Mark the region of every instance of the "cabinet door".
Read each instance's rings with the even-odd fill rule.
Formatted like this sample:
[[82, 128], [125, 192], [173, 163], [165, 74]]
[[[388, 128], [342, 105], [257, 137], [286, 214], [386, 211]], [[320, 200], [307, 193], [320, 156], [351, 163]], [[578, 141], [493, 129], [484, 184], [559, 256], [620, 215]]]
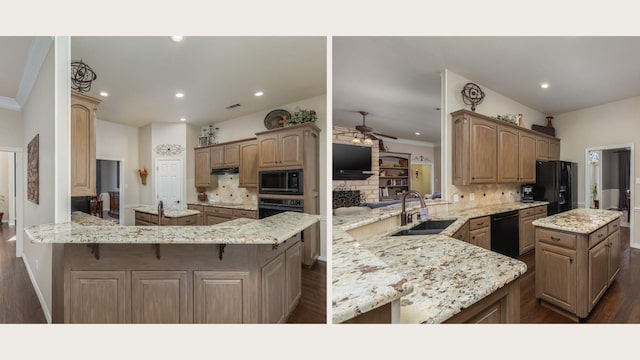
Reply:
[[453, 119], [452, 130], [452, 181], [454, 185], [469, 185], [470, 176], [469, 175], [469, 141], [468, 120], [463, 117], [457, 117]]
[[215, 147], [211, 147], [210, 150], [210, 154], [211, 160], [210, 167], [213, 168], [218, 168], [225, 167], [224, 148], [224, 146], [217, 146]]
[[278, 155], [278, 138], [276, 134], [268, 134], [270, 135], [265, 135], [258, 138], [259, 152], [259, 167], [274, 167], [278, 165], [279, 158]]
[[116, 323], [129, 323], [128, 307], [129, 291], [130, 287], [129, 280], [125, 271], [70, 271], [70, 291], [65, 303], [69, 305], [69, 311], [65, 311], [65, 323], [105, 324]]
[[546, 138], [541, 137], [537, 137], [536, 140], [536, 160], [548, 161], [549, 157], [549, 140]]
[[195, 310], [194, 323], [220, 324], [236, 324], [249, 322], [249, 272], [196, 271], [194, 273], [194, 304]]
[[549, 160], [560, 160], [560, 140], [549, 140]]
[[470, 169], [471, 183], [495, 183], [497, 180], [497, 124], [480, 119], [472, 118], [470, 125]]
[[132, 271], [132, 294], [131, 298], [132, 310], [132, 322], [141, 324], [144, 323], [163, 323], [167, 324], [190, 323], [193, 321], [192, 303], [192, 291], [188, 280], [186, 271]]
[[301, 280], [302, 244], [298, 242], [286, 251], [285, 255], [286, 263], [286, 286], [287, 298], [286, 302], [287, 304], [288, 314], [292, 312], [297, 305], [301, 295]]
[[535, 214], [530, 216], [520, 218], [519, 231], [519, 254], [521, 255], [529, 251], [534, 248], [535, 244], [535, 238], [534, 227], [532, 223], [535, 218]]
[[470, 242], [469, 235], [469, 224], [467, 221], [453, 236], [454, 238], [465, 242]]
[[519, 132], [519, 162], [518, 181], [524, 183], [534, 183], [536, 180], [536, 137], [524, 132]]
[[589, 262], [588, 271], [589, 281], [588, 285], [589, 297], [589, 310], [592, 309], [606, 290], [609, 284], [607, 275], [609, 259], [609, 244], [607, 239], [605, 239], [589, 250]]
[[285, 257], [282, 253], [262, 268], [261, 275], [262, 322], [271, 324], [285, 322], [287, 306], [286, 301], [286, 291], [285, 282], [286, 278], [285, 269]]
[[279, 146], [280, 146], [278, 166], [293, 166], [302, 165], [303, 161], [303, 154], [302, 133], [298, 130], [290, 132], [286, 132], [279, 134]]
[[97, 104], [83, 98], [78, 97], [72, 94], [71, 99], [71, 136], [70, 140], [71, 152], [71, 196], [96, 196], [96, 181], [95, 126], [94, 111], [96, 110]]
[[239, 144], [235, 144], [225, 145], [224, 148], [224, 167], [235, 167], [239, 166], [240, 160]]
[[244, 143], [240, 145], [240, 154], [239, 177], [239, 187], [245, 187], [256, 188], [258, 180], [258, 146], [257, 142], [253, 141], [248, 143]]
[[211, 167], [210, 148], [206, 148], [202, 149], [195, 149], [195, 186], [198, 187], [200, 186], [205, 187], [209, 186], [211, 182]]
[[614, 280], [620, 269], [621, 255], [621, 241], [619, 236], [620, 232], [616, 231], [610, 235], [608, 239], [609, 245], [609, 252], [608, 275], [608, 284], [611, 284]]
[[208, 215], [207, 213], [206, 218], [206, 225], [213, 225], [225, 222], [231, 220], [230, 218], [220, 217], [213, 215]]
[[489, 227], [485, 227], [469, 231], [469, 236], [471, 244], [490, 250], [491, 246], [490, 230]]
[[538, 242], [536, 250], [536, 277], [535, 281], [536, 291], [536, 296], [570, 312], [575, 314], [576, 308], [577, 286], [576, 251], [551, 245], [544, 243]]
[[506, 126], [497, 126], [498, 136], [498, 155], [497, 164], [498, 168], [497, 181], [500, 183], [514, 183], [519, 181], [518, 173], [519, 165], [519, 136], [517, 130]]

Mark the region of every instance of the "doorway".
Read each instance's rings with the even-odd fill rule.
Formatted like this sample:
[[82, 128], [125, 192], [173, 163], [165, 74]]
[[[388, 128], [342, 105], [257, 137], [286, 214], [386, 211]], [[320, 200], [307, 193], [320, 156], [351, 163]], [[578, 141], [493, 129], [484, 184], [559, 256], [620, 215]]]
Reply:
[[124, 212], [122, 204], [124, 204], [124, 200], [122, 188], [123, 181], [122, 174], [123, 174], [122, 167], [123, 161], [114, 159], [96, 159], [96, 192], [98, 197], [102, 197], [103, 203], [103, 212], [101, 217], [122, 224], [124, 220], [123, 218]]
[[183, 183], [182, 159], [156, 159], [156, 165], [157, 173], [155, 177], [156, 181], [155, 187], [156, 189], [156, 200], [163, 202], [165, 208], [181, 208], [183, 203], [182, 195]]
[[411, 184], [412, 189], [416, 190], [425, 196], [428, 195], [430, 196], [433, 192], [433, 181], [434, 177], [432, 164], [412, 163], [410, 176], [412, 177]]
[[633, 240], [634, 230], [633, 221], [634, 217], [633, 204], [634, 193], [633, 189], [634, 159], [634, 144], [623, 144], [621, 145], [611, 145], [595, 147], [585, 149], [585, 207], [621, 211], [620, 225], [630, 227], [630, 247], [638, 247]]

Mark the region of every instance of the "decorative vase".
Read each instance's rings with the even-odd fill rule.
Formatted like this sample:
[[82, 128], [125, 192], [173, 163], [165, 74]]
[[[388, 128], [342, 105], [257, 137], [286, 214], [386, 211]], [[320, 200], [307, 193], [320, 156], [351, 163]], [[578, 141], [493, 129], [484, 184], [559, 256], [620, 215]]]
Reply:
[[553, 117], [551, 116], [547, 116], [549, 117], [546, 117], [547, 122], [546, 126], [549, 127], [553, 127], [552, 123]]
[[594, 209], [599, 209], [599, 200], [594, 200]]
[[147, 174], [140, 174], [141, 181], [142, 185], [146, 185], [147, 178]]

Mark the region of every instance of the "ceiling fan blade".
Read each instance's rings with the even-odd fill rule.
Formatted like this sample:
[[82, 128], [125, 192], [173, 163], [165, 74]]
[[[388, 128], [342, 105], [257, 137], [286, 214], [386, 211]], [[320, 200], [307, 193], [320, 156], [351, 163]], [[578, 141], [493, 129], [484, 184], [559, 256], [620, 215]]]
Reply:
[[384, 134], [375, 132], [374, 134], [375, 134], [379, 136], [385, 137], [393, 139], [396, 139], [397, 141], [398, 138], [394, 136]]

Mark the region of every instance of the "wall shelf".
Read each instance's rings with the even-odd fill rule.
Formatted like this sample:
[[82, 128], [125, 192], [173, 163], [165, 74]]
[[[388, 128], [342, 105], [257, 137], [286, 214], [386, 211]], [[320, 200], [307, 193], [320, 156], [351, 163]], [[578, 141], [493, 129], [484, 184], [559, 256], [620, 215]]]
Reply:
[[380, 201], [400, 199], [403, 193], [411, 189], [411, 178], [409, 173], [410, 165], [410, 153], [380, 152], [379, 155], [379, 195]]

